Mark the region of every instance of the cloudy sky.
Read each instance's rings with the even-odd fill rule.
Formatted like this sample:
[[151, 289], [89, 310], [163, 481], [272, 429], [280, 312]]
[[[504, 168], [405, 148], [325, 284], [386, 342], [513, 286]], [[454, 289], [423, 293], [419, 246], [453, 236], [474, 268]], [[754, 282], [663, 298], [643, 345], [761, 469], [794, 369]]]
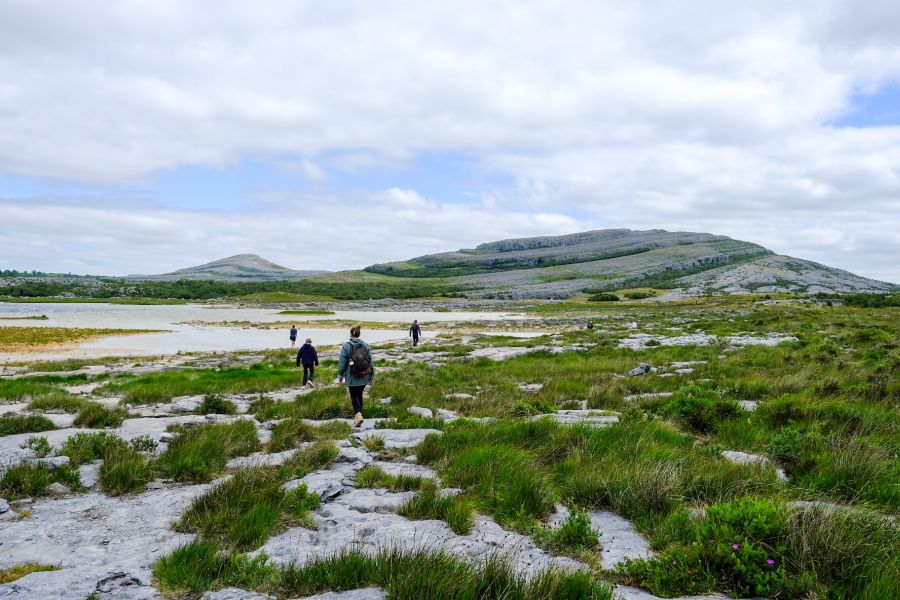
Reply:
[[123, 0], [116, 2], [0, 0], [0, 268], [111, 274], [163, 272], [237, 253], [252, 252], [293, 268], [352, 268], [511, 237], [559, 234], [605, 227], [702, 231], [727, 235], [872, 277], [900, 282], [900, 3], [881, 0], [754, 1], [508, 2], [233, 1]]

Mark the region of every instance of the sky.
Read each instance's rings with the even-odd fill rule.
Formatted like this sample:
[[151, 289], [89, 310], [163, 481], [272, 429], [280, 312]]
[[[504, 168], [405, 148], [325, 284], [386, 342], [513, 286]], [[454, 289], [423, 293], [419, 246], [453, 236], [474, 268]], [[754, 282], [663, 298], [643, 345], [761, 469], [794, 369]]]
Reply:
[[165, 272], [240, 253], [254, 253], [295, 269], [350, 269], [514, 237], [555, 235], [602, 228], [661, 229], [722, 234], [877, 279], [900, 282], [900, 3], [881, 0], [753, 1], [474, 1], [432, 2], [163, 0], [76, 3], [60, 0], [0, 0], [0, 268], [116, 275]]

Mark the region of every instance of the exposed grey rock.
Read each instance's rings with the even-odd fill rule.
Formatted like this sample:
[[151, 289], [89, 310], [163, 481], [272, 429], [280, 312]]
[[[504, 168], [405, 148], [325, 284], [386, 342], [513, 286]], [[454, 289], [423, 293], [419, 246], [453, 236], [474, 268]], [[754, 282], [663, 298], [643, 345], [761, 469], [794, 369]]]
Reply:
[[287, 482], [282, 487], [287, 490], [295, 489], [301, 485], [306, 485], [309, 492], [318, 493], [322, 501], [328, 501], [342, 493], [344, 490], [344, 480], [345, 474], [331, 470], [319, 470], [308, 474], [304, 477]]
[[434, 416], [431, 410], [427, 408], [415, 406], [411, 406], [407, 408], [407, 413], [415, 415], [425, 418], [430, 419]]
[[633, 401], [642, 399], [663, 398], [669, 397], [674, 394], [671, 392], [650, 392], [646, 393], [641, 393], [628, 395], [624, 396], [623, 400], [628, 401]]
[[379, 402], [384, 405], [390, 405], [392, 401], [392, 397], [388, 396], [390, 397], [385, 397], [380, 399]]
[[551, 418], [562, 424], [568, 425], [577, 424], [585, 424], [598, 427], [605, 427], [617, 423], [619, 419], [618, 415], [604, 411], [594, 410], [560, 410], [553, 413], [536, 415], [532, 417], [532, 421], [544, 418]]
[[291, 449], [275, 453], [254, 453], [247, 456], [237, 457], [228, 461], [227, 466], [230, 469], [264, 466], [280, 466], [293, 457], [299, 449], [308, 446], [308, 443], [301, 443], [299, 448]]
[[363, 441], [371, 437], [381, 437], [385, 442], [385, 446], [389, 448], [408, 448], [416, 446], [428, 435], [433, 434], [441, 435], [443, 431], [432, 429], [403, 429], [399, 430], [387, 429], [374, 429], [372, 430], [356, 432], [351, 435], [356, 439]]
[[385, 592], [380, 588], [368, 588], [353, 590], [342, 592], [330, 592], [318, 595], [308, 597], [298, 600], [385, 600], [387, 597]]
[[447, 399], [472, 400], [476, 397], [472, 395], [467, 393], [453, 393], [449, 394], [446, 394], [445, 397]]
[[0, 498], [0, 514], [2, 514], [7, 512], [11, 509], [10, 508], [8, 501], [2, 498]]
[[49, 493], [54, 496], [63, 496], [71, 494], [72, 490], [67, 486], [59, 482], [52, 483], [46, 488]]
[[388, 474], [398, 476], [402, 475], [434, 479], [437, 478], [437, 474], [430, 467], [415, 464], [405, 463], [400, 463], [381, 461], [375, 461], [371, 465], [381, 469]]
[[233, 587], [229, 587], [214, 591], [210, 591], [206, 592], [201, 596], [201, 600], [275, 600], [274, 597], [266, 594], [256, 593]]
[[174, 398], [170, 404], [170, 410], [174, 413], [194, 413], [199, 408], [203, 401], [203, 395], [196, 395], [198, 396], [193, 396]]
[[742, 409], [749, 411], [755, 411], [758, 406], [758, 402], [754, 401], [746, 400], [739, 400], [738, 403]]
[[99, 480], [99, 474], [100, 466], [102, 461], [98, 460], [90, 463], [81, 465], [79, 468], [79, 472], [81, 483], [85, 488], [90, 489], [94, 488], [97, 484]]
[[417, 463], [418, 459], [416, 455], [408, 455], [404, 457], [403, 461], [410, 464], [414, 464]]
[[644, 375], [650, 372], [651, 368], [649, 364], [644, 363], [640, 363], [637, 367], [631, 370], [626, 373], [627, 376], [639, 376]]
[[36, 464], [43, 464], [47, 469], [52, 471], [70, 464], [70, 458], [67, 456], [61, 455], [63, 456], [54, 456], [34, 459], [30, 461]]
[[[351, 447], [340, 447], [338, 456], [335, 460], [336, 463], [346, 463], [352, 465], [356, 470], [370, 464], [373, 460], [372, 456], [364, 448], [349, 446]], [[370, 431], [363, 431], [352, 435], [358, 439], [366, 439], [363, 437], [359, 437], [370, 433]], [[377, 430], [380, 432], [385, 430]]]
[[439, 408], [435, 410], [438, 414], [437, 417], [440, 421], [445, 422], [451, 422], [459, 418], [456, 412], [451, 410]]
[[518, 388], [525, 392], [532, 393], [536, 393], [540, 392], [543, 388], [543, 384], [533, 383], [519, 383]]
[[[750, 454], [738, 451], [727, 450], [720, 452], [724, 459], [736, 464], [754, 464], [766, 466], [772, 464], [768, 457], [758, 454]], [[776, 475], [779, 481], [785, 482], [789, 480], [785, 471], [781, 467], [775, 466]]]
[[[616, 585], [614, 589], [616, 597], [622, 600], [664, 600], [645, 590], [628, 586]], [[704, 596], [682, 596], [670, 600], [732, 600], [732, 597], [719, 594], [713, 594]]]
[[154, 490], [164, 489], [165, 485], [161, 482], [157, 481], [150, 481], [145, 485], [145, 489], [149, 491]]
[[[619, 563], [627, 559], [650, 558], [652, 554], [649, 543], [638, 533], [631, 521], [609, 511], [597, 511], [588, 513], [592, 527], [598, 534], [602, 550], [601, 564], [604, 569], [613, 569]], [[549, 521], [549, 525], [558, 525], [569, 515], [569, 511], [564, 507], [558, 506], [556, 511]]]
[[434, 362], [431, 362], [427, 363], [427, 368], [432, 369], [437, 369], [442, 367], [441, 363]]
[[[747, 334], [721, 337], [700, 332], [670, 337], [659, 335], [642, 333], [638, 334], [632, 334], [627, 338], [621, 339], [617, 347], [642, 350], [655, 346], [705, 346], [721, 342], [736, 346], [756, 345], [767, 346], [775, 346], [781, 343], [798, 341], [797, 337], [779, 333], [770, 333], [763, 336], [756, 336]], [[655, 343], [649, 345], [651, 341]]]

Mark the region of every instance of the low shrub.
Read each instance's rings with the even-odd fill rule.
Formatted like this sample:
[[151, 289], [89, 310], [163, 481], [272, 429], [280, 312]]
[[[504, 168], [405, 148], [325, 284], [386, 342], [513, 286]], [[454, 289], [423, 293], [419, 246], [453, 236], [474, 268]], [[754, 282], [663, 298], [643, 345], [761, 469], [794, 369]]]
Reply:
[[19, 445], [20, 448], [29, 450], [38, 458], [43, 458], [49, 456], [52, 451], [52, 448], [47, 438], [39, 436], [30, 436], [27, 440]]
[[149, 435], [141, 435], [130, 440], [129, 447], [133, 450], [139, 452], [154, 453], [158, 448], [158, 442]]
[[146, 457], [139, 452], [129, 447], [120, 447], [108, 453], [101, 464], [99, 472], [99, 483], [102, 490], [108, 495], [115, 496], [133, 492], [142, 491], [153, 478], [153, 470]]
[[63, 466], [52, 469], [42, 464], [21, 463], [9, 467], [0, 478], [0, 496], [9, 499], [16, 499], [26, 497], [39, 497], [47, 495], [47, 489], [52, 483], [59, 482], [74, 490], [81, 487], [79, 474], [77, 470], [69, 466]]
[[234, 403], [216, 394], [207, 394], [195, 411], [196, 414], [204, 415], [209, 414], [222, 414], [233, 415], [237, 413], [237, 409]]
[[104, 431], [93, 433], [79, 432], [69, 437], [60, 449], [58, 454], [70, 457], [70, 464], [76, 466], [105, 458], [113, 453], [127, 448], [127, 444], [122, 438]]
[[784, 427], [772, 439], [768, 447], [768, 456], [783, 465], [789, 470], [806, 470], [814, 463], [816, 454], [825, 444], [824, 436], [815, 432], [802, 432], [792, 427]]
[[715, 391], [707, 388], [692, 385], [680, 389], [658, 407], [657, 411], [661, 416], [674, 419], [678, 423], [689, 430], [700, 433], [706, 433], [712, 431], [718, 422], [738, 416], [742, 411], [734, 400], [724, 398]]
[[603, 292], [601, 293], [593, 294], [587, 298], [588, 301], [593, 302], [613, 302], [621, 300], [617, 295], [612, 293]]
[[593, 528], [589, 515], [585, 512], [575, 509], [556, 527], [539, 527], [535, 533], [535, 540], [538, 545], [553, 551], [575, 553], [600, 549], [599, 535]]
[[14, 416], [6, 416], [0, 417], [0, 436], [5, 436], [18, 434], [53, 430], [57, 428], [47, 417], [40, 415], [18, 415]]
[[239, 470], [229, 479], [195, 500], [175, 527], [177, 531], [197, 533], [206, 539], [213, 540], [241, 550], [249, 550], [258, 547], [273, 533], [302, 522], [302, 518], [310, 511], [318, 507], [320, 502], [319, 495], [308, 492], [304, 484], [290, 490], [282, 489], [283, 481], [276, 468], [261, 467]]
[[107, 408], [97, 403], [87, 403], [78, 413], [73, 424], [77, 427], [81, 427], [94, 428], [119, 427], [124, 419], [128, 417], [128, 411], [120, 407], [112, 409]]
[[255, 425], [250, 420], [238, 420], [233, 423], [205, 425], [188, 429], [176, 437], [158, 459], [156, 464], [163, 474], [180, 481], [203, 482], [209, 481], [225, 470], [228, 459], [238, 456], [246, 455], [258, 450], [260, 446]]

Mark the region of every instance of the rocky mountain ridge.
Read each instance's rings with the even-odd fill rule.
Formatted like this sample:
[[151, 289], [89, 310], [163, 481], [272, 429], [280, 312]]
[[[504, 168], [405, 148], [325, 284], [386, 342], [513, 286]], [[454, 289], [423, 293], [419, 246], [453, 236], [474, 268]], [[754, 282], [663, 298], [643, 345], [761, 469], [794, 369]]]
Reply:
[[266, 281], [302, 279], [327, 272], [320, 270], [295, 270], [274, 263], [254, 254], [239, 254], [233, 256], [159, 275], [131, 275], [130, 279], [165, 281], [188, 280], [245, 281]]

